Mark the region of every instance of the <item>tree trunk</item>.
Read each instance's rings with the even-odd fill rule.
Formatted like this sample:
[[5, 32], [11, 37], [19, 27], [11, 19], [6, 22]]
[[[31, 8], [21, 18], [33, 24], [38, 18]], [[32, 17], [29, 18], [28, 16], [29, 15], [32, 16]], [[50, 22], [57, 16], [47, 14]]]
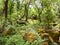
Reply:
[[25, 4], [25, 11], [26, 21], [28, 21], [28, 4]]
[[4, 11], [3, 9], [5, 16], [5, 21], [3, 23], [2, 27], [4, 30], [5, 25], [7, 21], [7, 17], [8, 11], [8, 0], [6, 0], [4, 4]]
[[8, 0], [6, 0], [5, 3], [5, 8], [4, 6], [5, 10], [5, 20], [7, 18], [8, 10]]

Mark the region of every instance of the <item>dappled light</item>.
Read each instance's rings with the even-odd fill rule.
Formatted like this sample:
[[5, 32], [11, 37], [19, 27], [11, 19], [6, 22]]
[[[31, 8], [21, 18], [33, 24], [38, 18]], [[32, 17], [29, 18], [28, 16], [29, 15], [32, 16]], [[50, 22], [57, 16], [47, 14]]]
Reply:
[[0, 45], [60, 45], [60, 0], [0, 0]]

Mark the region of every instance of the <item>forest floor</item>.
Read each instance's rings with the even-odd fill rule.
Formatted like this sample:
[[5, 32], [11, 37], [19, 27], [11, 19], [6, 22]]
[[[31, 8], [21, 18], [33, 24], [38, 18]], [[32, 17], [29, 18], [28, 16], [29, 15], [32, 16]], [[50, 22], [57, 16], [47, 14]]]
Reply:
[[[33, 20], [31, 21], [31, 20], [28, 20], [29, 21], [29, 23], [27, 23], [27, 25], [24, 24], [23, 25], [19, 25], [20, 24], [12, 25], [12, 28], [11, 28], [11, 25], [8, 26], [8, 27], [6, 27], [5, 31], [3, 31], [2, 35], [0, 35], [0, 45], [58, 45], [59, 44], [60, 45], [60, 31], [51, 31], [51, 30], [49, 31], [49, 29], [44, 29], [44, 28], [41, 28], [40, 24], [38, 20]], [[57, 37], [58, 38], [58, 40], [53, 37]], [[58, 41], [59, 40], [58, 44], [57, 42], [55, 42], [55, 40]], [[46, 37], [43, 36], [48, 36], [46, 40]], [[48, 30], [48, 31], [45, 31], [45, 30]], [[52, 34], [54, 34], [53, 36]], [[11, 28], [11, 29], [10, 28]], [[11, 31], [10, 30], [11, 30]], [[52, 35], [52, 36], [51, 36]], [[55, 39], [55, 40], [54, 39]]]

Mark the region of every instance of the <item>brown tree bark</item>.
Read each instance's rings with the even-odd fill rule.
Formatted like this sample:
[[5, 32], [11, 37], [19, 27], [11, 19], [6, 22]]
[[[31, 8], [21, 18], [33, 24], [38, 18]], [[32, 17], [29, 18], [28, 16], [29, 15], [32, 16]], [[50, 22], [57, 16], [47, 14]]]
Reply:
[[4, 6], [5, 10], [5, 18], [7, 18], [8, 10], [8, 0], [6, 0], [5, 3], [5, 8]]

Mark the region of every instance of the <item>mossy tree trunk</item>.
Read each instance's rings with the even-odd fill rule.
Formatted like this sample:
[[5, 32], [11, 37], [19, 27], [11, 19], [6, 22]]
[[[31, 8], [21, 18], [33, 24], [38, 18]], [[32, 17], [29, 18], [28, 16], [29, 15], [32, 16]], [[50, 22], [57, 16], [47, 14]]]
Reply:
[[25, 13], [24, 13], [26, 17], [26, 21], [28, 21], [28, 12], [29, 4], [25, 4]]

